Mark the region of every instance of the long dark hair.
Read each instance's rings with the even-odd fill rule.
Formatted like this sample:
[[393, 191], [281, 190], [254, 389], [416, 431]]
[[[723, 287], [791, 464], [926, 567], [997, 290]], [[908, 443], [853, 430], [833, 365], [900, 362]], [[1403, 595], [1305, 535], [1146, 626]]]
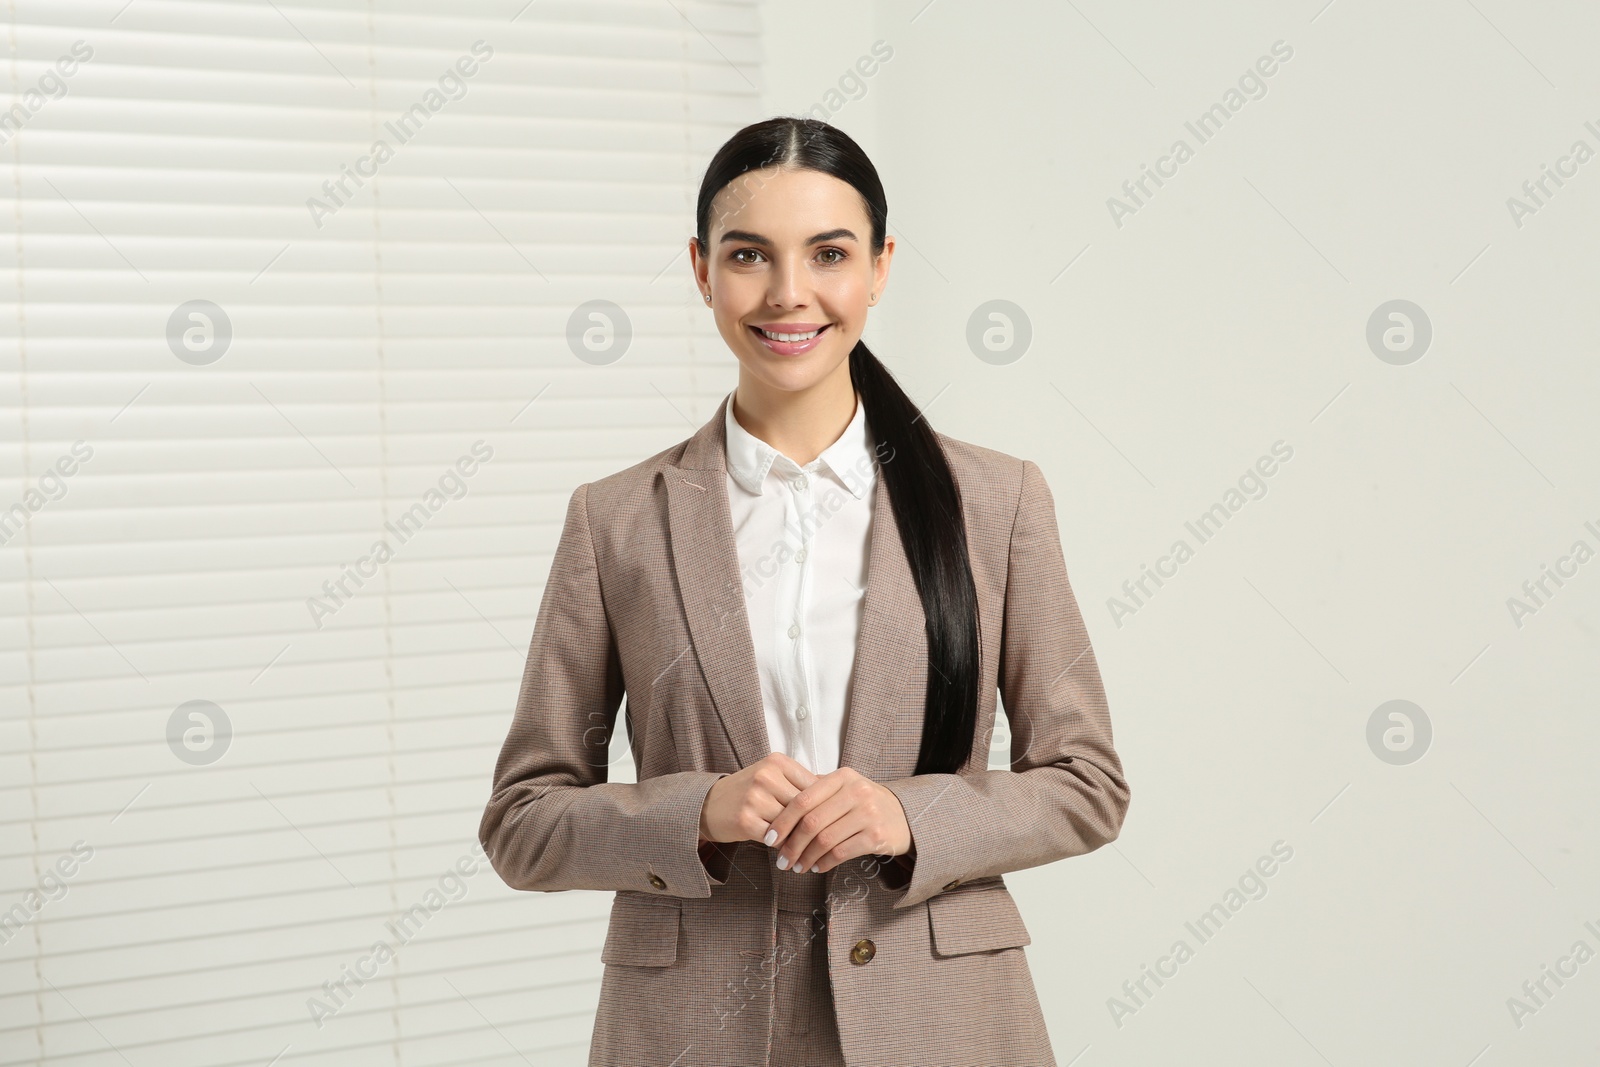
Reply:
[[[929, 659], [923, 730], [916, 773], [957, 773], [972, 753], [977, 718], [980, 660], [977, 596], [969, 558], [961, 502], [952, 470], [932, 428], [890, 373], [862, 342], [855, 344], [849, 359], [851, 382], [863, 401], [866, 421], [880, 451], [886, 443], [892, 448], [891, 459], [880, 467], [925, 616]], [[746, 126], [731, 137], [712, 158], [700, 188], [697, 205], [697, 243], [702, 257], [709, 253], [711, 203], [723, 189], [750, 172], [776, 166], [816, 170], [850, 184], [863, 198], [871, 224], [874, 256], [884, 249], [888, 203], [876, 169], [858, 144], [840, 129], [814, 119], [779, 117]]]

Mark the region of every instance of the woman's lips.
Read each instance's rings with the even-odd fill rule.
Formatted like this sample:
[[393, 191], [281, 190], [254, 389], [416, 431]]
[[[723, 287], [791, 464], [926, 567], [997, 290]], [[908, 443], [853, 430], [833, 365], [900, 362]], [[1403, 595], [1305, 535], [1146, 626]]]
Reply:
[[773, 324], [764, 328], [773, 332], [787, 335], [808, 333], [815, 330], [816, 335], [807, 339], [798, 341], [780, 341], [767, 336], [762, 327], [752, 326], [748, 327], [760, 342], [778, 355], [793, 356], [803, 354], [817, 346], [832, 324]]

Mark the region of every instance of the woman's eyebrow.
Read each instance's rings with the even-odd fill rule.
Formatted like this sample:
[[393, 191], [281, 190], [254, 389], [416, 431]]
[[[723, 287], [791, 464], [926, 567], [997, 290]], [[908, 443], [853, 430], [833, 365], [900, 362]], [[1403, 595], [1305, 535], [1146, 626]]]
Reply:
[[[737, 230], [729, 230], [722, 235], [719, 243], [736, 242], [759, 245], [765, 247], [771, 247], [772, 242], [766, 237], [749, 231]], [[814, 244], [842, 239], [857, 240], [856, 235], [848, 228], [839, 228], [817, 234], [808, 239], [807, 244]]]

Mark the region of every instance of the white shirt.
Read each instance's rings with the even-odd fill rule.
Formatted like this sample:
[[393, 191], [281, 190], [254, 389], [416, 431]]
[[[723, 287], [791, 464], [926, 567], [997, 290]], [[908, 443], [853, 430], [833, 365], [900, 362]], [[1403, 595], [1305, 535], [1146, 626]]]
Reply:
[[743, 428], [733, 415], [733, 393], [728, 396], [725, 421], [729, 503], [761, 686], [769, 744], [819, 775], [838, 769], [848, 700], [867, 583], [868, 550], [877, 474], [863, 406], [857, 395], [854, 417], [839, 438], [804, 468]]

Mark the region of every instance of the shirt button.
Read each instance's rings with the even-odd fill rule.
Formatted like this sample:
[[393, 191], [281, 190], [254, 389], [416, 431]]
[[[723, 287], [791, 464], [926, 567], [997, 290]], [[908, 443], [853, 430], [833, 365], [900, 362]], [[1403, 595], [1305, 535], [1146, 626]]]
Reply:
[[808, 485], [808, 479], [803, 475], [794, 479], [792, 484], [795, 490], [802, 491], [806, 489]]
[[808, 553], [808, 549], [803, 548], [795, 555], [796, 562], [802, 563], [806, 560]]
[[797, 719], [803, 720], [807, 718], [808, 714], [808, 710], [804, 705], [797, 707], [795, 714]]
[[874, 958], [876, 951], [876, 946], [874, 941], [870, 939], [864, 939], [857, 942], [851, 950], [851, 958], [853, 963], [863, 965], [869, 962]]
[[790, 638], [798, 638], [800, 635], [800, 628], [798, 624], [792, 624], [787, 631]]
[[660, 876], [652, 873], [649, 879], [650, 884], [656, 889], [666, 889], [666, 884]]

